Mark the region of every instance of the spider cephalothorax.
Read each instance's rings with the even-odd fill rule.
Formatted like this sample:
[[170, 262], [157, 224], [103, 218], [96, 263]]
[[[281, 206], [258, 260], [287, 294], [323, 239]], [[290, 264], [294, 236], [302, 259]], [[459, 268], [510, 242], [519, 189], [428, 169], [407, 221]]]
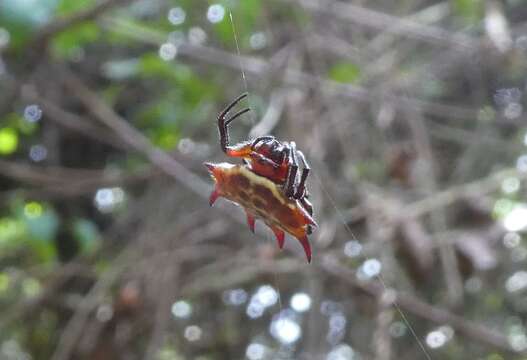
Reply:
[[[223, 110], [218, 117], [218, 125], [221, 149], [229, 156], [241, 158], [244, 165], [220, 164], [206, 164], [214, 178], [216, 183], [215, 190], [211, 193], [210, 202], [211, 206], [218, 197], [222, 196], [244, 207], [250, 228], [254, 231], [255, 218], [259, 218], [272, 228], [281, 249], [283, 245], [284, 231], [289, 233], [297, 238], [303, 246], [309, 261], [311, 257], [311, 250], [306, 236], [312, 232], [312, 226], [317, 226], [312, 216], [313, 210], [305, 185], [310, 168], [303, 154], [297, 149], [295, 142], [282, 142], [269, 135], [232, 145], [229, 144], [228, 125], [235, 119], [251, 109], [246, 108], [227, 118], [229, 111], [241, 100], [248, 95], [243, 93]], [[302, 171], [299, 177], [299, 158], [302, 165]]]

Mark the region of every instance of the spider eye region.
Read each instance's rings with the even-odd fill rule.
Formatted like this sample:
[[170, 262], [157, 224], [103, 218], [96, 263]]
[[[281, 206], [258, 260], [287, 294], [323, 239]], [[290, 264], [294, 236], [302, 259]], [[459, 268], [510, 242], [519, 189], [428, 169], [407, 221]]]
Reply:
[[311, 248], [307, 236], [317, 224], [310, 213], [300, 200], [290, 198], [285, 195], [281, 185], [277, 184], [269, 179], [256, 173], [246, 165], [236, 165], [228, 163], [221, 163], [217, 164], [205, 163], [214, 181], [214, 189], [210, 198], [211, 206], [218, 197], [222, 197], [240, 206], [245, 210], [250, 229], [254, 230], [254, 220], [259, 219], [272, 229], [276, 236], [280, 249], [283, 245], [284, 232], [288, 233], [299, 240], [310, 263], [311, 259]]

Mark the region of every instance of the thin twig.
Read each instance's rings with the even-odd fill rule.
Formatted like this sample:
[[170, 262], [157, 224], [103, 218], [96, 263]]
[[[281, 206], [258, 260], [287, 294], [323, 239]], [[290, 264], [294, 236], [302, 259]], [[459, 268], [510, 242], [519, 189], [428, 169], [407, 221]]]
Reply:
[[[240, 70], [240, 62], [247, 73], [266, 78], [273, 68], [271, 64], [265, 60], [254, 57], [238, 55], [218, 49], [185, 43], [178, 46], [178, 54], [205, 62]], [[299, 71], [288, 69], [284, 72], [283, 81], [287, 84], [304, 88], [321, 89], [333, 95], [348, 98], [367, 103], [375, 103], [379, 101], [379, 94], [362, 87], [356, 85], [340, 83]], [[477, 116], [479, 110], [461, 106], [444, 104], [390, 94], [383, 96], [383, 100], [390, 102], [396, 109], [411, 109], [443, 118], [448, 118], [464, 120], [474, 120]], [[142, 32], [119, 19], [105, 18], [106, 28], [150, 44], [160, 45], [167, 40], [163, 34], [152, 31], [146, 31]]]
[[[420, 162], [423, 170], [417, 179], [424, 190], [430, 194], [436, 193], [438, 189], [437, 178], [437, 162], [434, 155], [428, 132], [423, 118], [420, 113], [413, 112], [407, 114], [407, 122], [413, 136], [416, 150], [420, 155]], [[454, 248], [451, 244], [441, 241], [439, 245], [439, 255], [444, 275], [445, 285], [447, 289], [449, 302], [452, 306], [461, 304], [463, 300], [463, 282], [459, 268]], [[431, 214], [431, 225], [434, 232], [440, 232], [445, 231], [448, 225], [444, 207]]]
[[[448, 324], [460, 334], [474, 341], [512, 353], [521, 354], [526, 354], [527, 352], [514, 350], [509, 343], [507, 337], [501, 333], [498, 333], [483, 326], [467, 320], [446, 310], [427, 303], [409, 294], [393, 290], [397, 304], [404, 311], [437, 324]], [[325, 261], [321, 263], [321, 268], [355, 288], [375, 298], [379, 298], [385, 290], [382, 285], [371, 282], [362, 282], [357, 279], [353, 269], [340, 265], [336, 262], [332, 261]]]
[[421, 216], [431, 212], [448, 206], [463, 198], [483, 196], [498, 189], [504, 180], [511, 177], [515, 177], [522, 181], [527, 180], [527, 172], [521, 172], [514, 168], [507, 168], [494, 173], [485, 178], [474, 181], [469, 183], [451, 187], [443, 191], [437, 192], [430, 196], [405, 206], [403, 212], [405, 217], [413, 218]]
[[25, 100], [36, 103], [40, 106], [47, 120], [51, 121], [64, 128], [81, 134], [93, 140], [121, 149], [126, 149], [126, 148], [117, 136], [104, 131], [104, 129], [94, 125], [79, 115], [69, 112], [33, 91], [27, 91], [21, 95]]
[[201, 197], [206, 197], [211, 187], [199, 177], [190, 171], [176, 160], [160, 149], [151, 144], [149, 140], [125, 120], [118, 115], [95, 93], [86, 86], [79, 78], [69, 71], [62, 69], [60, 70], [64, 83], [94, 117], [114, 131], [126, 143], [137, 151], [145, 155], [150, 161], [164, 172], [172, 177]]
[[150, 179], [156, 173], [150, 168], [143, 169], [131, 173], [115, 172], [107, 172], [99, 170], [93, 170], [77, 169], [58, 167], [47, 167], [27, 165], [0, 159], [0, 175], [4, 177], [9, 178], [50, 191], [73, 195], [87, 192], [105, 186], [113, 186], [129, 184]]
[[41, 44], [46, 42], [55, 35], [79, 23], [93, 19], [99, 16], [114, 7], [132, 1], [130, 0], [101, 0], [89, 8], [88, 8], [75, 13], [69, 16], [55, 19], [54, 21], [48, 24], [40, 30], [34, 40], [34, 44]]
[[56, 349], [50, 360], [66, 360], [71, 359], [77, 343], [91, 312], [100, 302], [104, 294], [113, 284], [123, 270], [125, 264], [131, 263], [130, 259], [135, 250], [133, 246], [129, 246], [123, 250], [119, 256], [114, 260], [111, 269], [102, 275], [80, 302], [76, 312], [71, 318], [63, 331]]
[[462, 50], [473, 50], [477, 45], [477, 41], [463, 34], [452, 33], [434, 26], [420, 24], [411, 20], [390, 15], [363, 7], [340, 1], [334, 1], [329, 4], [325, 4], [312, 0], [287, 0], [287, 2], [293, 2], [298, 3], [305, 8], [317, 12], [330, 14], [336, 18], [389, 33], [427, 42], [432, 44], [436, 44], [442, 46], [453, 46]]
[[389, 289], [383, 292], [377, 300], [377, 309], [376, 327], [373, 340], [375, 356], [375, 360], [391, 360], [391, 335], [389, 331], [390, 326], [393, 320], [393, 303], [395, 299], [395, 294], [393, 290]]

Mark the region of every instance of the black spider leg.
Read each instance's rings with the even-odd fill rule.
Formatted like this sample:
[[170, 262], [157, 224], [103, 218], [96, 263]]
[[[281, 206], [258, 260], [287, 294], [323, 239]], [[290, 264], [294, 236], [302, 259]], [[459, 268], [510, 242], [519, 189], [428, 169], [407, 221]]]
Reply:
[[243, 99], [249, 95], [246, 92], [237, 98], [226, 107], [219, 115], [217, 119], [218, 123], [218, 128], [220, 136], [220, 141], [221, 149], [226, 152], [229, 145], [229, 140], [228, 127], [229, 123], [246, 112], [250, 111], [249, 107], [238, 112], [228, 119], [226, 117], [230, 110], [239, 102]]
[[265, 136], [261, 136], [254, 139], [251, 146], [251, 150], [254, 150], [256, 145], [260, 142], [270, 140], [274, 140], [275, 138], [275, 137], [271, 135], [267, 135]]
[[305, 197], [304, 197], [301, 199], [300, 200], [303, 206], [312, 217], [313, 214], [313, 206], [311, 202]]
[[254, 158], [259, 162], [262, 164], [265, 164], [270, 165], [274, 168], [276, 169], [279, 168], [279, 164], [275, 163], [273, 160], [269, 159], [263, 155], [256, 152], [254, 152], [250, 155]]
[[296, 150], [297, 154], [301, 161], [303, 167], [300, 181], [298, 185], [296, 193], [294, 196], [295, 199], [299, 199], [303, 197], [305, 192], [305, 183], [310, 170], [309, 164], [307, 162], [303, 153], [300, 150]]
[[297, 151], [296, 150], [296, 146], [295, 142], [290, 142], [288, 145], [286, 142], [285, 146], [288, 152], [289, 152], [288, 156], [288, 160], [289, 164], [288, 172], [285, 183], [285, 193], [287, 197], [292, 198], [294, 197], [294, 189], [296, 181], [296, 177], [298, 169], [298, 163], [296, 155]]
[[[313, 207], [310, 201], [305, 198], [305, 197], [300, 200], [299, 200], [304, 208], [308, 212], [310, 216], [313, 216]], [[308, 224], [306, 228], [306, 231], [308, 235], [312, 234], [313, 230], [313, 225], [309, 224]]]

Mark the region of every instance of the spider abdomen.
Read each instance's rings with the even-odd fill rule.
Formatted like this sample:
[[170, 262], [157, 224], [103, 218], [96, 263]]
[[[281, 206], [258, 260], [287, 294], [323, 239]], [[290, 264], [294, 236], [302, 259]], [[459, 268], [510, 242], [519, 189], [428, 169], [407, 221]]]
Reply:
[[228, 163], [213, 164], [205, 163], [215, 181], [215, 189], [211, 196], [211, 204], [218, 197], [223, 197], [243, 207], [249, 217], [260, 219], [270, 227], [277, 236], [279, 243], [283, 240], [283, 232], [280, 240], [279, 232], [284, 231], [297, 238], [302, 245], [309, 262], [311, 258], [311, 249], [307, 237], [309, 226], [316, 226], [316, 223], [312, 217], [297, 200], [291, 199], [285, 196], [278, 185], [272, 181], [255, 173], [245, 165], [236, 165]]

